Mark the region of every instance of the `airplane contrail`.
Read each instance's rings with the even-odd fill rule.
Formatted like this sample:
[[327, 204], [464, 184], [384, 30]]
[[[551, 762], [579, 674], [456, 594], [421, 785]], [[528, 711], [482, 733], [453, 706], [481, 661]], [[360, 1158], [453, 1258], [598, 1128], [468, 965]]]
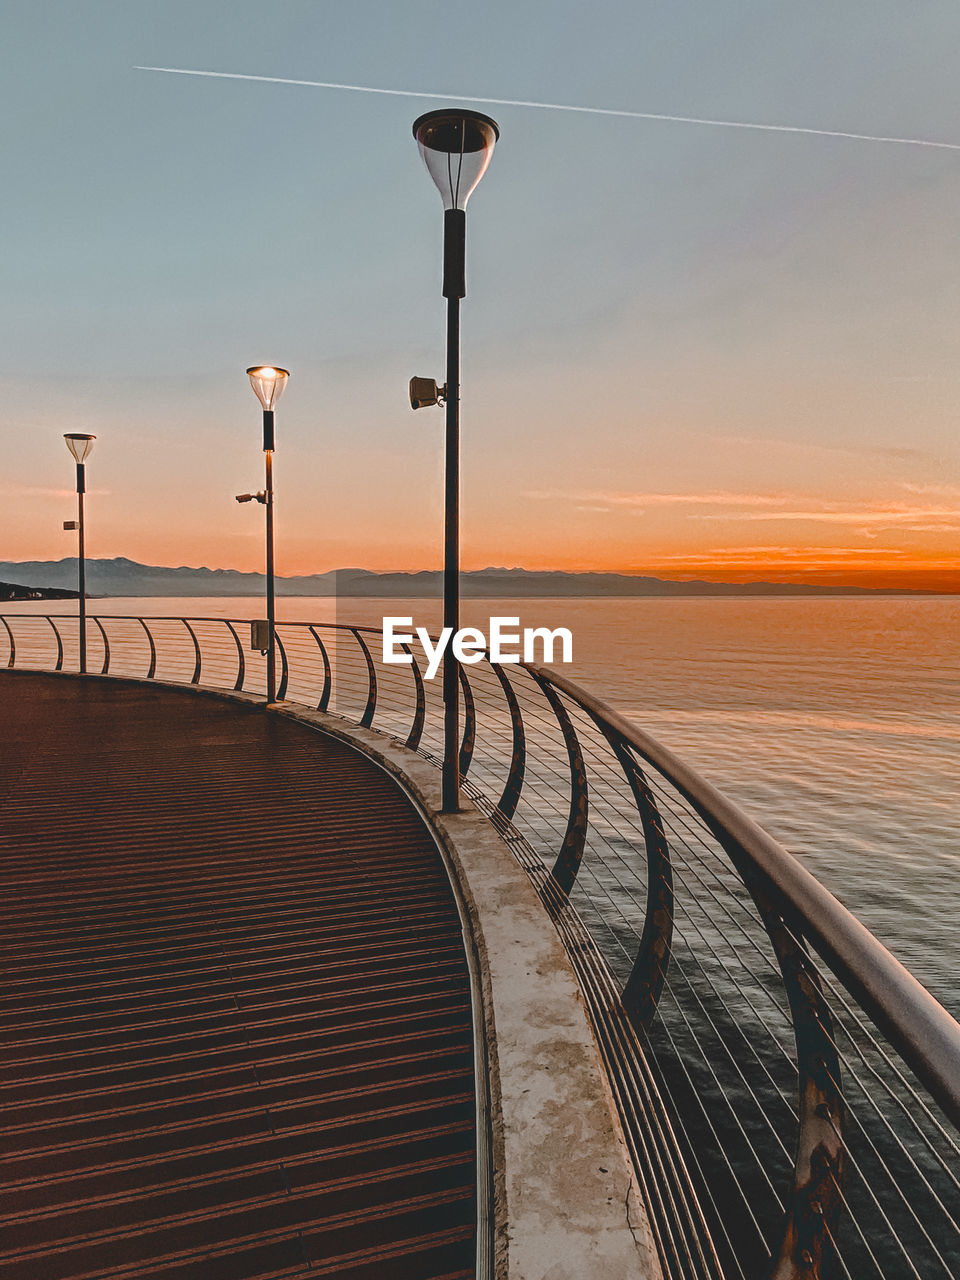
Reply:
[[960, 144], [924, 139], [870, 135], [860, 133], [795, 126], [704, 118], [596, 107], [459, 95], [452, 95], [307, 80], [167, 67], [137, 66], [136, 70], [202, 77], [249, 81], [424, 99], [462, 102], [486, 105], [520, 107], [654, 121], [803, 135], [960, 151]]

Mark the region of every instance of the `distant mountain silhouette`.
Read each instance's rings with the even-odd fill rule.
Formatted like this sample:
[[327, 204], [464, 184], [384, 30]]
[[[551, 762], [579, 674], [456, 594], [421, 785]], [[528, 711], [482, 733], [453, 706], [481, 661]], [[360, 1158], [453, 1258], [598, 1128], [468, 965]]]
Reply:
[[[531, 571], [520, 568], [491, 567], [462, 574], [462, 595], [475, 598], [529, 597], [732, 596], [814, 596], [925, 595], [933, 592], [761, 582], [741, 584], [669, 580], [648, 576], [590, 572]], [[221, 569], [145, 565], [120, 557], [87, 561], [87, 591], [93, 596], [254, 596], [264, 593], [263, 574]], [[279, 577], [275, 583], [278, 596], [380, 596], [438, 598], [442, 595], [442, 572], [433, 571], [377, 573], [359, 568], [345, 568], [314, 575]], [[18, 586], [76, 591], [77, 563], [74, 557], [56, 561], [0, 562], [0, 578]]]

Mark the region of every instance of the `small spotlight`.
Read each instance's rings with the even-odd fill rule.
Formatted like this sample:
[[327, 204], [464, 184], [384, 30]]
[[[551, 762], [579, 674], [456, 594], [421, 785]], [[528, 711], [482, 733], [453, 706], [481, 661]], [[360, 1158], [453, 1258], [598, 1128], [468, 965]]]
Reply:
[[439, 387], [434, 379], [418, 377], [412, 377], [409, 384], [409, 396], [412, 409], [436, 405], [445, 401], [446, 397], [446, 385]]

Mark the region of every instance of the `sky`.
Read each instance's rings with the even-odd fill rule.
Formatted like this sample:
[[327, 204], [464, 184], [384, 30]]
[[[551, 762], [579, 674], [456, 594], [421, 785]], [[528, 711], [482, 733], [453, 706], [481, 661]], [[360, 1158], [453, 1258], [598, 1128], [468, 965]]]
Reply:
[[[62, 433], [89, 430], [99, 437], [88, 465], [87, 554], [155, 563], [262, 569], [262, 508], [232, 498], [263, 483], [258, 406], [243, 370], [270, 361], [292, 370], [277, 416], [277, 569], [283, 575], [357, 566], [383, 570], [439, 567], [441, 555], [443, 410], [410, 411], [405, 387], [411, 374], [443, 378], [442, 203], [418, 156], [410, 125], [422, 111], [471, 97], [523, 100], [960, 144], [955, 51], [960, 45], [960, 9], [950, 0], [782, 3], [778, 0], [487, 0], [350, 0], [109, 0], [13, 2], [3, 10], [0, 415], [4, 454], [1, 560], [55, 559], [72, 554], [73, 466]], [[463, 565], [616, 571], [733, 581], [761, 579], [960, 590], [960, 150], [478, 103], [501, 124], [501, 141], [468, 209], [467, 296], [463, 304]], [[144, 65], [450, 94], [438, 100], [141, 71]]]

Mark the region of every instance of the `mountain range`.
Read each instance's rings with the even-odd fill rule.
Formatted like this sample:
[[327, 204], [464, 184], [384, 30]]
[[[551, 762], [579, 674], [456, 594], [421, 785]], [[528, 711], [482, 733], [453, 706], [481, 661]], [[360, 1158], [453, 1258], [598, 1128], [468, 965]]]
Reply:
[[[533, 571], [517, 568], [491, 567], [461, 574], [461, 593], [474, 598], [593, 596], [811, 596], [916, 595], [930, 592], [882, 590], [849, 586], [829, 586], [767, 582], [739, 584], [701, 581], [676, 581], [649, 576], [591, 572]], [[260, 573], [223, 569], [146, 565], [121, 557], [86, 560], [87, 592], [92, 596], [256, 596], [264, 592], [264, 576]], [[320, 574], [276, 578], [276, 593], [287, 596], [367, 596], [436, 598], [442, 596], [442, 571], [378, 573], [358, 568], [343, 568]], [[77, 589], [77, 560], [71, 557], [56, 561], [0, 562], [0, 580], [32, 588]]]

